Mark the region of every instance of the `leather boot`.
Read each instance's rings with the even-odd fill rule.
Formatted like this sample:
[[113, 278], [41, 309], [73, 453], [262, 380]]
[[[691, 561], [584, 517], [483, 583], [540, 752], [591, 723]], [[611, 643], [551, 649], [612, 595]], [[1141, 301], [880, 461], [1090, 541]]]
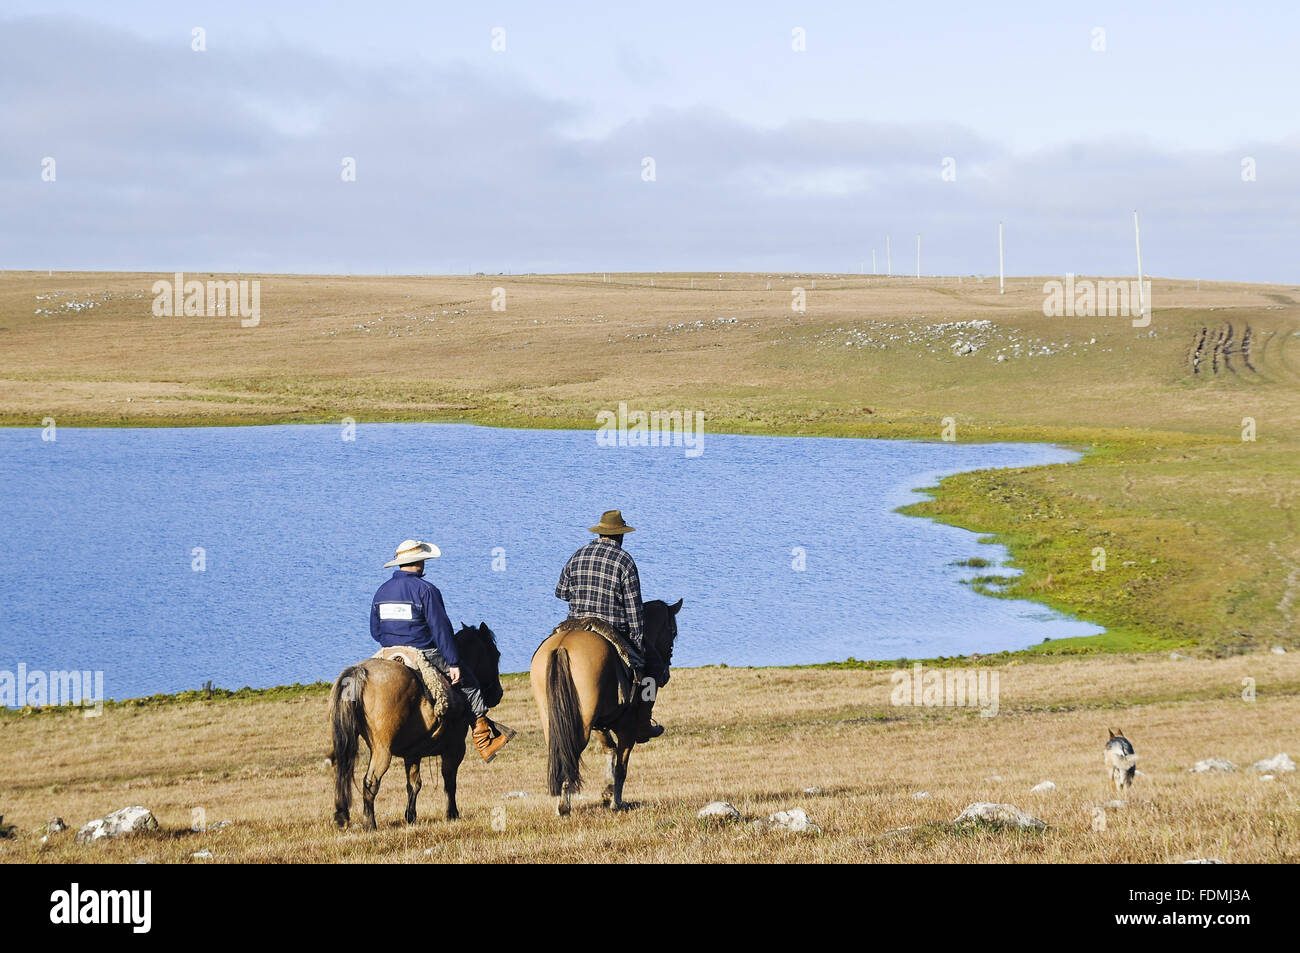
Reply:
[[475, 745], [484, 761], [490, 763], [504, 746], [513, 738], [514, 732], [495, 732], [495, 726], [486, 716], [478, 717], [472, 732], [472, 738]]
[[637, 743], [644, 743], [663, 734], [665, 730], [663, 726], [653, 723], [651, 715], [654, 703], [642, 700], [638, 708], [637, 717]]

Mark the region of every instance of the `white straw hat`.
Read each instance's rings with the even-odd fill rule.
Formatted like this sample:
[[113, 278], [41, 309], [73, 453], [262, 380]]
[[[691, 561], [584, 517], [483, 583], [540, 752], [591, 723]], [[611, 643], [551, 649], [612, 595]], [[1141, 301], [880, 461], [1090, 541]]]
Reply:
[[441, 553], [436, 545], [430, 543], [408, 539], [400, 544], [397, 548], [394, 559], [385, 564], [384, 568], [406, 565], [440, 557]]

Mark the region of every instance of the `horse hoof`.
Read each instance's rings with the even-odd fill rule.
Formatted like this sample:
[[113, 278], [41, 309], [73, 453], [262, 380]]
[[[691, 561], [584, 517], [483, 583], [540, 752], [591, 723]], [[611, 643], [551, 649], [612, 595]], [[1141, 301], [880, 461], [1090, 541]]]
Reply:
[[334, 818], [334, 822], [339, 829], [346, 829], [349, 822], [349, 817], [345, 814], [336, 814]]

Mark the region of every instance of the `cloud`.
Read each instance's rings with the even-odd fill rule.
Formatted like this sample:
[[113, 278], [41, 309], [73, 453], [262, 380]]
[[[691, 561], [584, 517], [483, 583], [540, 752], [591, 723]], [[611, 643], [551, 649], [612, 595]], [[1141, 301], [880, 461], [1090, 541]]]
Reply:
[[[915, 232], [924, 234], [924, 272], [994, 272], [996, 221], [1007, 221], [1008, 270], [1017, 274], [1123, 273], [1131, 268], [1131, 209], [1143, 209], [1145, 261], [1151, 273], [1294, 281], [1300, 216], [1300, 141], [1244, 144], [1239, 154], [1192, 153], [1150, 141], [1085, 141], [1043, 153], [1017, 154], [958, 123], [801, 120], [767, 127], [741, 121], [712, 106], [651, 110], [597, 136], [578, 136], [582, 108], [461, 64], [400, 63], [377, 70], [287, 46], [193, 52], [185, 41], [165, 46], [90, 21], [38, 18], [0, 22], [0, 200], [8, 211], [0, 251], [10, 268], [353, 272], [693, 269], [852, 270], [893, 234], [896, 271], [911, 271]], [[621, 55], [618, 69], [654, 73], [654, 66]], [[41, 159], [56, 159], [57, 181], [41, 182]], [[1241, 181], [1244, 156], [1257, 160], [1258, 181]], [[356, 182], [340, 180], [345, 156], [356, 161]], [[945, 156], [955, 160], [955, 182], [940, 177]], [[655, 159], [655, 181], [641, 178], [646, 156]]]

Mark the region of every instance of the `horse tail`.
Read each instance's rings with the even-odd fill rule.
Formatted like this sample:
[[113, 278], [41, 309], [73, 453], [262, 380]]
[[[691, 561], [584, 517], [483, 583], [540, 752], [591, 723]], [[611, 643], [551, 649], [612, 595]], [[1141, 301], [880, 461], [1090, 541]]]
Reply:
[[573, 792], [581, 789], [581, 755], [584, 745], [582, 720], [578, 697], [570, 666], [569, 651], [561, 646], [553, 652], [547, 661], [546, 678], [546, 698], [548, 713], [548, 778], [549, 794], [558, 796], [566, 791]]
[[362, 664], [345, 669], [333, 686], [330, 702], [333, 744], [332, 759], [335, 773], [335, 824], [344, 828], [348, 823], [351, 804], [355, 762], [358, 750], [358, 738], [364, 718], [362, 698], [368, 672]]

